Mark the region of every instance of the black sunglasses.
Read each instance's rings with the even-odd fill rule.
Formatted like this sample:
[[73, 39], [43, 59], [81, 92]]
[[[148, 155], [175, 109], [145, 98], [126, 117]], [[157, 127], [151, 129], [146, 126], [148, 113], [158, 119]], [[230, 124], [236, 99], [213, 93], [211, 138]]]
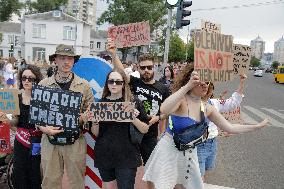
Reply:
[[117, 85], [121, 85], [125, 82], [124, 81], [114, 80], [108, 80], [107, 83], [112, 85], [116, 84]]
[[28, 77], [24, 76], [20, 79], [23, 81], [29, 80], [27, 81], [31, 82], [35, 82], [36, 80], [36, 78]]
[[145, 70], [147, 67], [147, 70], [152, 70], [153, 68], [153, 66], [140, 66], [141, 71], [142, 70]]

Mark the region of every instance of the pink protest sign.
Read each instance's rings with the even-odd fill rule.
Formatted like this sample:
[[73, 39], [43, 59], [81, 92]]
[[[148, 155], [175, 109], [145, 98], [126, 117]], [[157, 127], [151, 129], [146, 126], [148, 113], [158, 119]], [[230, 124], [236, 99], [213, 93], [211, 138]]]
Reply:
[[131, 47], [134, 46], [148, 45], [151, 43], [150, 32], [150, 28], [149, 21], [145, 21], [145, 22], [134, 23], [116, 26], [110, 27], [108, 30], [108, 37], [114, 40], [116, 44], [117, 48]]

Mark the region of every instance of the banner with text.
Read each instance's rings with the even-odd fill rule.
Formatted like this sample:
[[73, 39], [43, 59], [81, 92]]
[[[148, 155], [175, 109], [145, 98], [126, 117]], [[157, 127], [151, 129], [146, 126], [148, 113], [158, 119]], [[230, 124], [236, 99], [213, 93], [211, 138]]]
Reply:
[[0, 153], [11, 153], [12, 149], [11, 150], [10, 137], [10, 126], [7, 124], [2, 122], [1, 124], [0, 122]]
[[[19, 115], [20, 113], [19, 107], [18, 90], [14, 89], [1, 89], [0, 92], [0, 111], [5, 113], [8, 114]], [[3, 119], [1, 118], [0, 118], [1, 120]]]
[[251, 47], [247, 46], [248, 45], [234, 44], [233, 47], [234, 54], [233, 61], [233, 65], [234, 73], [235, 75], [246, 74], [248, 73], [251, 57]]
[[60, 89], [50, 88], [37, 85], [33, 85], [32, 94], [30, 110], [30, 124], [36, 124], [44, 126], [46, 125], [60, 127], [66, 131], [70, 131], [77, 130], [79, 126], [80, 109], [82, 101], [82, 94], [80, 93], [72, 92], [68, 91], [64, 91]]
[[131, 122], [135, 119], [134, 114], [135, 104], [130, 102], [100, 102], [96, 103], [92, 103], [90, 106], [90, 112], [89, 121], [114, 121], [127, 122]]
[[151, 43], [150, 32], [150, 28], [149, 21], [145, 21], [145, 22], [134, 23], [116, 26], [113, 26], [108, 29], [108, 37], [113, 39], [115, 41], [117, 48], [131, 47], [134, 46], [148, 45]]
[[235, 124], [241, 124], [243, 122], [241, 118], [241, 109], [242, 108], [238, 107], [235, 109], [227, 112], [223, 112], [222, 114], [226, 120], [228, 120], [230, 123]]
[[221, 24], [211, 23], [213, 22], [202, 20], [201, 23], [201, 29], [204, 31], [214, 33], [221, 33]]
[[229, 35], [225, 35], [217, 33], [211, 33], [203, 31], [198, 31], [195, 33], [194, 44], [194, 69], [199, 73], [200, 81], [222, 82], [231, 81], [233, 78], [233, 36]]

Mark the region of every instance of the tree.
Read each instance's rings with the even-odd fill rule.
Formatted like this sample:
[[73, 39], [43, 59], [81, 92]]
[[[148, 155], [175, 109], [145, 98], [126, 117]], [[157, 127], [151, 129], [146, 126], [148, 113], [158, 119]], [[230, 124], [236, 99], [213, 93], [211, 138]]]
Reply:
[[272, 65], [273, 69], [277, 69], [280, 64], [278, 61], [273, 61], [271, 67]]
[[46, 12], [54, 10], [59, 9], [60, 6], [66, 6], [68, 4], [68, 0], [38, 0], [34, 2], [27, 1], [27, 4], [26, 4], [30, 10], [34, 10], [34, 11], [39, 13]]
[[255, 57], [252, 57], [250, 62], [250, 66], [253, 67], [259, 67], [260, 65], [260, 60]]
[[[144, 21], [149, 20], [151, 31], [152, 32], [160, 26], [165, 24], [166, 21], [164, 17], [166, 13], [166, 8], [164, 0], [109, 0], [109, 5], [108, 10], [105, 11], [97, 21], [98, 25], [100, 25], [106, 22], [115, 25], [119, 25]], [[137, 47], [137, 55], [139, 55], [141, 47]]]
[[171, 36], [170, 41], [169, 59], [169, 62], [174, 62], [181, 61], [185, 60], [186, 56], [186, 46], [182, 39], [181, 39], [177, 33], [175, 33]]
[[187, 61], [194, 61], [194, 42], [192, 39], [189, 44], [188, 43], [186, 47], [187, 53]]
[[19, 14], [19, 10], [22, 6], [22, 4], [18, 1], [20, 0], [0, 0], [0, 22], [9, 21], [13, 13], [18, 14]]

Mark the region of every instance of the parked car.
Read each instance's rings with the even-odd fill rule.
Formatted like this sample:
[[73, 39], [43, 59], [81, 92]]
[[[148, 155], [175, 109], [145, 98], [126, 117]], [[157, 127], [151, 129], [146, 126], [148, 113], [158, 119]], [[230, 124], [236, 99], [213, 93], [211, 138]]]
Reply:
[[272, 73], [273, 69], [271, 68], [267, 68], [265, 71], [265, 73]]
[[273, 74], [274, 76], [275, 82], [278, 83], [284, 83], [284, 66], [278, 66], [278, 69], [277, 69], [275, 74]]
[[254, 76], [261, 77], [263, 76], [263, 70], [255, 70], [254, 75]]

